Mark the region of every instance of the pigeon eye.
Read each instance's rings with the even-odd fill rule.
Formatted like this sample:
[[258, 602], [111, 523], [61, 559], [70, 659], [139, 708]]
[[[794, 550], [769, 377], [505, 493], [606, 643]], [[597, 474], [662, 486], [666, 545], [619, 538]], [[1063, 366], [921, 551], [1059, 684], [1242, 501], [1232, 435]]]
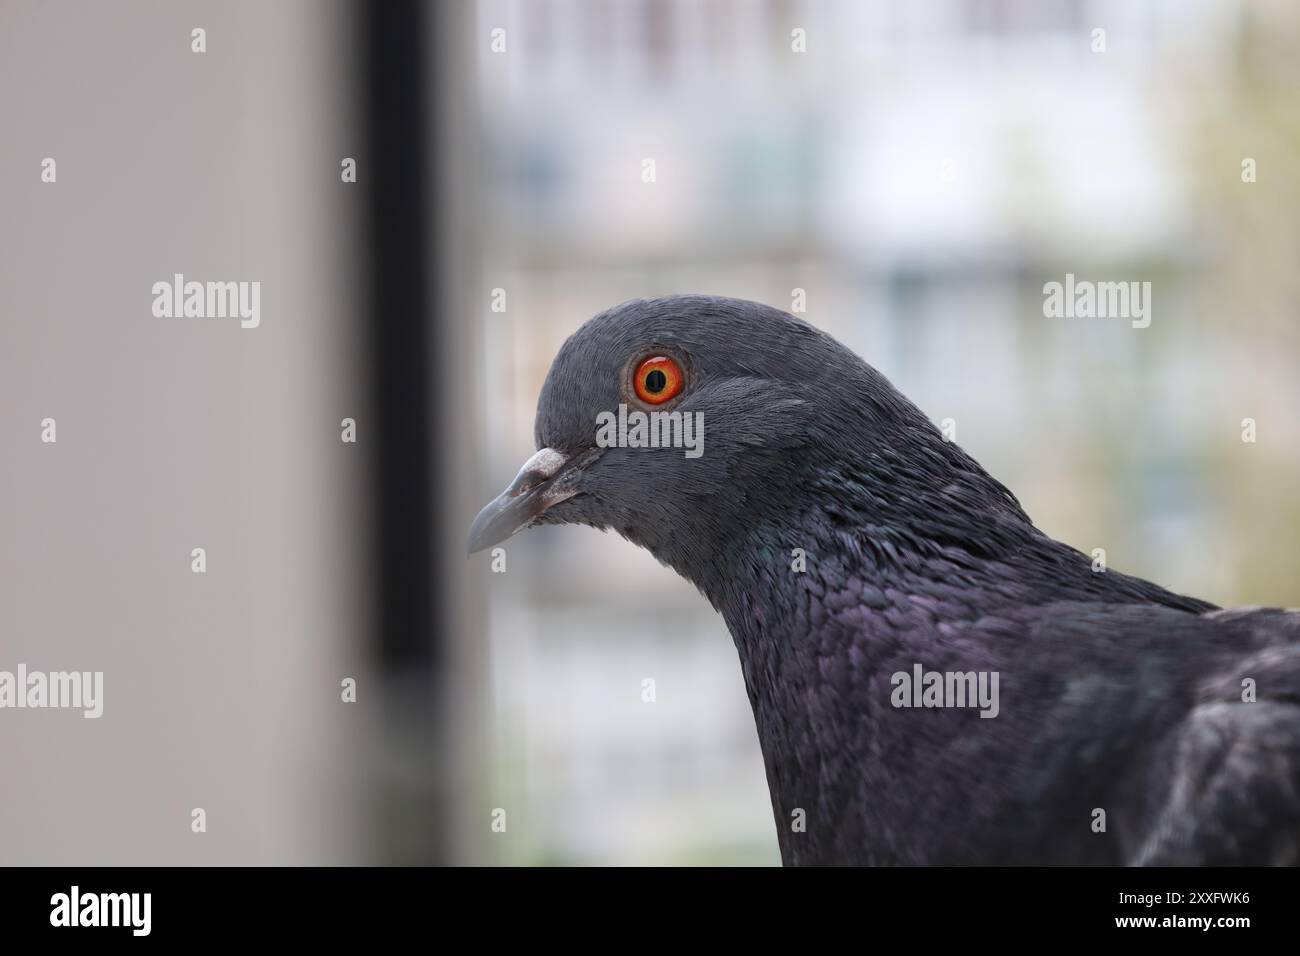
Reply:
[[685, 377], [678, 362], [670, 357], [661, 355], [648, 358], [638, 365], [633, 376], [634, 391], [640, 400], [652, 405], [662, 404], [679, 394], [684, 387]]

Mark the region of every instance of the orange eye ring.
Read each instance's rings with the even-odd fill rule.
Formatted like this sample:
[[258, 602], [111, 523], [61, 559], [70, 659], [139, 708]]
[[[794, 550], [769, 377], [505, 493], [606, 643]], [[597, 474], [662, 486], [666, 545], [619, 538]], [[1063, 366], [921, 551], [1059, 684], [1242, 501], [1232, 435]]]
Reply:
[[663, 404], [679, 394], [683, 389], [685, 382], [685, 376], [679, 363], [673, 358], [663, 355], [657, 355], [646, 359], [637, 366], [633, 375], [633, 385], [636, 396], [642, 401], [651, 405]]

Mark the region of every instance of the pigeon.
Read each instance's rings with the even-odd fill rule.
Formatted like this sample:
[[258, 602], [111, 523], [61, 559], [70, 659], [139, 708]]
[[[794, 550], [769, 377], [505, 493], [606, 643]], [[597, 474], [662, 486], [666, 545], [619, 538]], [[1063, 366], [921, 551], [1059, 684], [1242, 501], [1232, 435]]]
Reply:
[[1263, 608], [1224, 609], [1107, 568], [1037, 529], [1015, 498], [872, 367], [829, 335], [802, 319], [759, 303], [713, 296], [683, 295], [633, 300], [594, 316], [561, 346], [541, 390], [535, 422], [536, 453], [471, 525], [469, 551], [483, 550], [534, 524], [578, 524], [616, 532], [692, 582], [721, 615], [735, 643], [764, 761], [782, 862], [786, 865], [1287, 865], [1300, 863], [1300, 612]]

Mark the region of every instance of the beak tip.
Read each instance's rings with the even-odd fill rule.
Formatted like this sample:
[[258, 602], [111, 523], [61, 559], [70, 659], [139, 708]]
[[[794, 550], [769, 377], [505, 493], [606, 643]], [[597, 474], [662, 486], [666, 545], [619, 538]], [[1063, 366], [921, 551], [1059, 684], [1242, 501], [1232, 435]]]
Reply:
[[490, 505], [477, 516], [470, 529], [466, 542], [466, 554], [467, 558], [485, 549], [498, 541], [501, 536], [491, 534], [493, 523], [492, 519], [498, 512]]

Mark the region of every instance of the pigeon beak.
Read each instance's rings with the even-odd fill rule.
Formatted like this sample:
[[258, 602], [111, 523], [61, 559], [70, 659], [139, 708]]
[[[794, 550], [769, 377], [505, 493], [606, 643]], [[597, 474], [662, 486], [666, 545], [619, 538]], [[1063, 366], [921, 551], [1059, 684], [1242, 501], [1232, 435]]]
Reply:
[[470, 528], [467, 549], [469, 555], [506, 540], [525, 527], [551, 507], [577, 494], [577, 489], [562, 486], [561, 478], [573, 473], [577, 469], [565, 468], [573, 459], [553, 449], [543, 448], [527, 460], [505, 491], [480, 511]]

